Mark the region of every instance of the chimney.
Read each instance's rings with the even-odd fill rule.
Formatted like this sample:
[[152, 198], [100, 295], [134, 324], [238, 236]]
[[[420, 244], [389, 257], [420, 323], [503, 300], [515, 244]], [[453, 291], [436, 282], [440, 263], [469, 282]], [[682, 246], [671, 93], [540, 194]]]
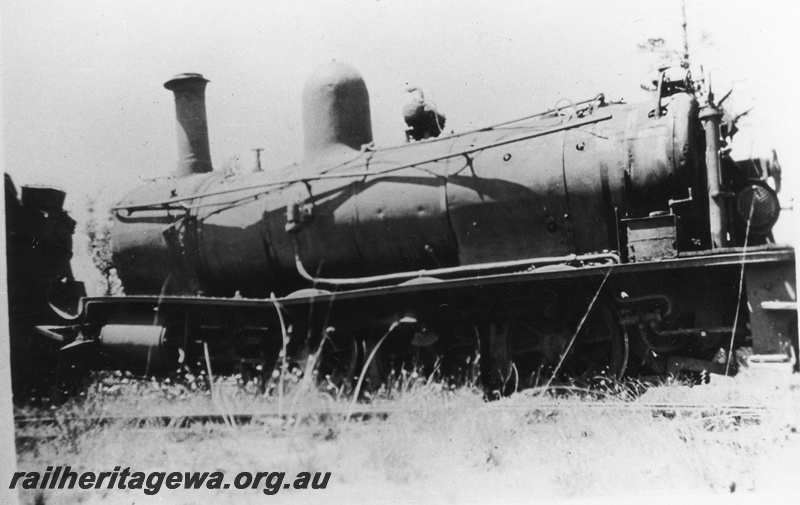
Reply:
[[330, 158], [360, 150], [362, 145], [373, 142], [368, 89], [360, 73], [352, 66], [339, 62], [333, 61], [317, 68], [307, 79], [303, 91], [303, 112], [305, 155], [306, 161], [321, 158]]
[[193, 174], [210, 172], [212, 168], [210, 156], [207, 121], [205, 105], [205, 89], [208, 82], [201, 74], [186, 73], [177, 75], [165, 83], [164, 87], [174, 93], [176, 110], [178, 149], [177, 176], [181, 177]]

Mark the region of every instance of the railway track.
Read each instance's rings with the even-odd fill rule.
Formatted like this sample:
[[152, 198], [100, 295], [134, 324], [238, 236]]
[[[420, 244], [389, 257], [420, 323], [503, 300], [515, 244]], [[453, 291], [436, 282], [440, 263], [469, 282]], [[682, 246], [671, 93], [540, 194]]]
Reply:
[[[350, 419], [358, 421], [385, 420], [394, 415], [436, 411], [453, 411], [449, 408], [432, 409], [428, 406], [424, 410], [405, 407], [390, 407], [360, 408], [351, 412], [348, 408], [308, 409], [292, 409], [239, 413], [163, 414], [141, 415], [63, 416], [38, 416], [18, 415], [13, 419], [17, 430], [30, 427], [64, 427], [82, 423], [87, 426], [98, 427], [113, 425], [135, 428], [152, 427], [187, 428], [200, 425], [226, 425], [237, 426], [267, 424], [278, 422], [293, 422], [297, 420], [316, 420], [322, 422], [333, 419]], [[654, 403], [547, 402], [521, 405], [492, 405], [469, 409], [470, 413], [498, 414], [507, 411], [526, 411], [533, 414], [557, 415], [561, 413], [581, 411], [591, 412], [606, 411], [629, 412], [649, 412], [655, 417], [678, 417], [752, 419], [757, 420], [771, 415], [785, 408], [760, 405], [718, 404], [711, 405]]]

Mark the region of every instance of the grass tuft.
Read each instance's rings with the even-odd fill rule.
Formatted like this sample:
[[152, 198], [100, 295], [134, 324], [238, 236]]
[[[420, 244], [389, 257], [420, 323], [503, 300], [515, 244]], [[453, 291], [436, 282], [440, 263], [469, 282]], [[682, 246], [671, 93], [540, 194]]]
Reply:
[[[800, 436], [800, 376], [763, 382], [745, 372], [736, 378], [713, 376], [706, 387], [672, 379], [655, 385], [634, 381], [607, 381], [598, 388], [569, 384], [526, 391], [487, 404], [473, 374], [456, 383], [436, 366], [425, 374], [420, 367], [392, 370], [380, 388], [361, 391], [318, 375], [314, 357], [301, 367], [280, 366], [278, 376], [266, 374], [263, 382], [240, 374], [210, 378], [207, 371], [188, 372], [165, 378], [140, 378], [124, 372], [95, 372], [86, 391], [61, 405], [31, 405], [16, 409], [19, 416], [56, 418], [56, 423], [23, 425], [16, 430], [20, 471], [40, 471], [47, 465], [69, 464], [80, 471], [107, 471], [119, 464], [143, 471], [223, 471], [232, 476], [241, 471], [333, 472], [325, 500], [347, 501], [368, 495], [375, 500], [424, 501], [509, 501], [536, 498], [598, 497], [640, 493], [711, 492], [798, 491]], [[107, 503], [140, 501], [142, 492], [49, 490], [40, 495], [24, 490], [26, 502], [68, 503], [80, 500]], [[158, 495], [166, 501], [262, 501], [263, 494], [230, 490]], [[181, 425], [181, 417], [210, 413], [227, 415], [230, 423]], [[234, 415], [255, 414], [250, 423], [237, 424]], [[131, 423], [124, 419], [133, 416], [148, 416], [147, 422]], [[287, 491], [285, 499], [312, 499]]]

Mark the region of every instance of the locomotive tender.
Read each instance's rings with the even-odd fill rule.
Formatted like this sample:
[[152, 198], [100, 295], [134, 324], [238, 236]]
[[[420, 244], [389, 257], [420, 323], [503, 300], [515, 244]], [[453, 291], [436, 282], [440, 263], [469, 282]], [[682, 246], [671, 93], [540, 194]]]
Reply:
[[52, 372], [52, 364], [43, 359], [52, 346], [36, 337], [36, 326], [58, 325], [64, 322], [50, 307], [54, 305], [69, 310], [69, 305], [77, 305], [77, 300], [86, 294], [82, 284], [74, 279], [70, 263], [72, 256], [72, 238], [76, 223], [63, 208], [66, 193], [56, 188], [39, 186], [22, 186], [19, 191], [9, 175], [4, 174], [5, 205], [8, 312], [9, 349], [14, 395], [19, 398], [31, 395], [41, 384], [40, 378]]
[[77, 313], [59, 326], [40, 326], [40, 332], [62, 343], [61, 363], [104, 363], [151, 373], [174, 370], [182, 363], [207, 360], [216, 369], [266, 365], [269, 371], [282, 355], [299, 364], [316, 358], [321, 376], [338, 374], [350, 380], [377, 347], [367, 379], [378, 383], [387, 372], [411, 364], [430, 367], [433, 359], [443, 374], [454, 377], [479, 361], [484, 388], [506, 392], [551, 380], [677, 373], [683, 370], [728, 373], [735, 369], [734, 349], [752, 346], [753, 360], [789, 360], [796, 354], [797, 326], [794, 250], [773, 244], [771, 230], [781, 212], [776, 193], [766, 179], [779, 177], [774, 167], [759, 160], [733, 161], [727, 151], [736, 126], [707, 89], [702, 91], [687, 72], [663, 71], [651, 100], [637, 104], [607, 102], [603, 95], [509, 122], [462, 133], [439, 135], [444, 117], [429, 107], [408, 108], [409, 143], [389, 148], [373, 147], [368, 89], [359, 73], [347, 64], [333, 62], [316, 69], [303, 88], [304, 160], [292, 166], [232, 175], [211, 170], [204, 97], [207, 81], [199, 74], [180, 74], [164, 85], [175, 94], [179, 151], [177, 173], [133, 190], [116, 205], [112, 238], [114, 261], [126, 296], [84, 298]]

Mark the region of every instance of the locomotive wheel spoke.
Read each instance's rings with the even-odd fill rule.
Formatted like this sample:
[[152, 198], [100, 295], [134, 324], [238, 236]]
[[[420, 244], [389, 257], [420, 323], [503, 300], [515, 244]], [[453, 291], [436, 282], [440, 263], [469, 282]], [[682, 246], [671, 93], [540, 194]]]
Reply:
[[[597, 303], [564, 359], [559, 369], [555, 370], [578, 324], [577, 317], [574, 321], [548, 314], [550, 317], [531, 311], [507, 322], [509, 354], [519, 374], [521, 389], [545, 382], [555, 372], [555, 383], [566, 381], [591, 384], [593, 379], [603, 376], [621, 378], [626, 361], [627, 347], [618, 326], [615, 312], [608, 303]], [[570, 314], [570, 304], [563, 304], [559, 313]]]

